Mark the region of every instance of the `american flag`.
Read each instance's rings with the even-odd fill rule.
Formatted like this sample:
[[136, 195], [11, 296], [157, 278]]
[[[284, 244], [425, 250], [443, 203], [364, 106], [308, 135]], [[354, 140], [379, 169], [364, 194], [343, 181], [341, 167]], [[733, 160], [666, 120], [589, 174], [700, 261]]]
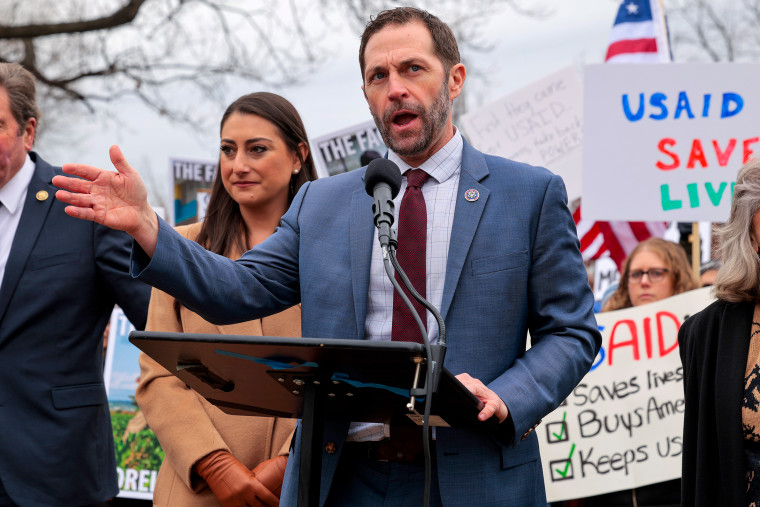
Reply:
[[[665, 21], [660, 0], [622, 0], [613, 26], [606, 58], [607, 62], [644, 63], [667, 62], [671, 60]], [[585, 221], [581, 219], [581, 210], [580, 205], [573, 215], [581, 245], [581, 250], [584, 261], [591, 261], [609, 255], [620, 269], [625, 258], [638, 243], [652, 236], [662, 237], [666, 229], [666, 222], [601, 222]]]
[[622, 0], [613, 27], [606, 57], [606, 62], [619, 62], [650, 63], [667, 62], [671, 61], [669, 45], [662, 7], [659, 0]]

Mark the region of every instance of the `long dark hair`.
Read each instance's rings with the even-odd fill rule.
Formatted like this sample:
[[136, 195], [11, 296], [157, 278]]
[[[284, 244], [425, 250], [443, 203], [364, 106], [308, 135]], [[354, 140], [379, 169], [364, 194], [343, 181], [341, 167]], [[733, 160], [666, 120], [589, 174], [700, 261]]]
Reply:
[[[303, 123], [295, 107], [287, 100], [279, 95], [267, 92], [256, 92], [239, 98], [229, 105], [222, 118], [220, 126], [220, 133], [228, 118], [235, 113], [255, 115], [267, 120], [277, 127], [288, 149], [297, 156], [301, 164], [301, 171], [291, 176], [289, 188], [288, 205], [302, 185], [317, 178], [315, 167], [310, 149], [304, 160], [299, 147], [300, 143], [305, 143], [308, 147], [308, 141]], [[211, 251], [223, 255], [229, 255], [235, 246], [241, 253], [248, 250], [248, 231], [243, 220], [238, 203], [233, 200], [224, 187], [220, 173], [220, 164], [218, 163], [205, 219], [196, 240], [200, 244]]]

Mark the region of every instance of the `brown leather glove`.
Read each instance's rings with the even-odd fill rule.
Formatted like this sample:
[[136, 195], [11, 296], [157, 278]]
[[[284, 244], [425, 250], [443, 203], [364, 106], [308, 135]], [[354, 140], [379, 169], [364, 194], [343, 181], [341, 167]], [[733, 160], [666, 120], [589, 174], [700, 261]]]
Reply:
[[208, 485], [223, 507], [279, 507], [279, 492], [282, 478], [276, 495], [258, 479], [255, 473], [250, 470], [227, 451], [219, 450], [209, 454], [197, 462], [194, 466], [194, 470]]
[[281, 491], [288, 459], [288, 455], [280, 455], [262, 462], [253, 469], [253, 473], [265, 487], [270, 490], [278, 499], [281, 495]]

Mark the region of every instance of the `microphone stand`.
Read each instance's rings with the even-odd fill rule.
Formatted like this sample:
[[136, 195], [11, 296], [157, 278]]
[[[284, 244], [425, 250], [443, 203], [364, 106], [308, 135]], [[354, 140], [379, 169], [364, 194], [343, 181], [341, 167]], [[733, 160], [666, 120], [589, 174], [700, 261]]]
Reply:
[[[429, 503], [431, 479], [431, 462], [429, 430], [429, 419], [432, 402], [432, 395], [436, 392], [445, 355], [446, 345], [445, 323], [439, 311], [414, 288], [398, 262], [395, 253], [398, 244], [395, 235], [395, 231], [391, 230], [389, 240], [387, 245], [381, 243], [383, 261], [386, 273], [394, 288], [411, 312], [422, 336], [427, 364], [425, 386], [421, 389], [416, 387], [410, 390], [412, 401], [407, 405], [410, 410], [414, 409], [413, 401], [415, 397], [424, 396], [423, 430], [423, 445], [425, 461], [425, 475], [424, 506], [428, 507]], [[391, 264], [411, 295], [428, 310], [432, 313], [438, 324], [439, 330], [438, 345], [431, 346], [425, 327], [417, 312], [397, 281], [391, 269]]]

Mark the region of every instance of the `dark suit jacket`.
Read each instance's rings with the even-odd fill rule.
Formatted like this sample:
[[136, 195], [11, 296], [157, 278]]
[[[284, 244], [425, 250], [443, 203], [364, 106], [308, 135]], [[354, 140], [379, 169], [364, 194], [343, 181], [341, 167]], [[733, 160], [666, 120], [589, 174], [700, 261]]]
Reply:
[[744, 505], [746, 485], [741, 424], [741, 412], [744, 389], [744, 377], [749, 348], [754, 302], [730, 303], [718, 300], [685, 321], [679, 331], [679, 347], [684, 369], [685, 408], [684, 425], [684, 449], [682, 463], [682, 506]]
[[[440, 493], [445, 505], [538, 505], [546, 502], [536, 433], [519, 438], [563, 400], [591, 367], [601, 340], [592, 310], [593, 302], [562, 180], [546, 170], [482, 154], [465, 142], [441, 306], [448, 336], [445, 366], [454, 374], [466, 372], [481, 380], [504, 400], [512, 416], [517, 443], [510, 445], [492, 440], [485, 431], [439, 427], [436, 444]], [[187, 307], [215, 323], [228, 323], [264, 316], [302, 301], [302, 336], [364, 339], [369, 289], [372, 246], [376, 239], [371, 198], [364, 190], [364, 169], [304, 184], [275, 233], [235, 263], [182, 238], [162, 221], [155, 253], [140, 277], [181, 300]], [[322, 503], [329, 492], [348, 425], [327, 423], [323, 448], [337, 449], [322, 456]], [[289, 462], [280, 505], [295, 504], [300, 441], [299, 433]], [[146, 267], [144, 253], [135, 250], [133, 269], [135, 273]], [[465, 200], [467, 190], [478, 191], [476, 201]], [[533, 345], [526, 353], [526, 336], [529, 330]]]
[[[141, 329], [145, 325], [150, 287], [128, 276], [130, 241], [126, 234], [65, 215], [63, 202], [56, 200], [52, 177], [62, 173], [31, 152], [36, 168], [30, 184], [0, 290], [0, 480], [15, 503], [25, 506], [78, 505], [94, 503], [114, 497], [118, 491], [113, 438], [102, 370], [102, 342], [103, 332], [115, 303], [122, 307], [133, 324]], [[41, 200], [36, 197], [39, 191], [47, 191], [47, 197]]]

